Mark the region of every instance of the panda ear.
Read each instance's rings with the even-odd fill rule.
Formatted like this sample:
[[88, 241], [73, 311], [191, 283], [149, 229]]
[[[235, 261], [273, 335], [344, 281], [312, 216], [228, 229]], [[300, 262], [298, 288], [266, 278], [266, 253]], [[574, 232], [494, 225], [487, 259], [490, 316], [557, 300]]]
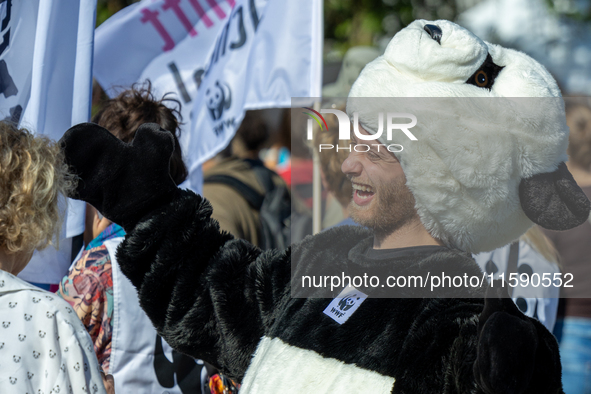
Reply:
[[580, 225], [589, 219], [591, 205], [587, 197], [576, 183], [567, 168], [563, 161], [555, 172], [539, 174], [522, 180], [519, 186], [519, 196], [521, 205], [527, 217], [535, 223], [547, 229], [554, 230], [567, 230]]

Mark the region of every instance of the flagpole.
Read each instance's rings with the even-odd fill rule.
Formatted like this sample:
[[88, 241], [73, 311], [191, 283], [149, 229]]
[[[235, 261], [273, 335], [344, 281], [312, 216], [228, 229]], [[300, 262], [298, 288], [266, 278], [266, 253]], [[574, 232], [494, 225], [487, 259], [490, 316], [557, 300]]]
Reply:
[[[322, 203], [321, 196], [322, 187], [320, 169], [319, 154], [317, 150], [313, 149], [313, 197], [312, 195], [313, 203], [313, 210], [312, 214], [313, 224], [313, 234], [319, 233], [322, 230], [321, 225], [321, 207]], [[315, 101], [314, 106], [315, 111], [319, 111], [321, 105], [320, 101]]]
[[[312, 52], [312, 64], [316, 64], [316, 75], [317, 79], [312, 81], [312, 91], [317, 87], [319, 95], [315, 97], [321, 97], [323, 60], [323, 51], [324, 37], [322, 32], [324, 31], [323, 24], [323, 0], [316, 0], [314, 7], [313, 18], [315, 19], [313, 25], [321, 32], [317, 37], [316, 46]], [[319, 153], [313, 148], [313, 178], [312, 183], [313, 189], [312, 204], [313, 202], [312, 225], [313, 234], [319, 233], [322, 229], [322, 217], [321, 213], [322, 201], [321, 195], [322, 189], [320, 169]], [[314, 103], [314, 110], [320, 111], [321, 103], [321, 99], [317, 99]]]

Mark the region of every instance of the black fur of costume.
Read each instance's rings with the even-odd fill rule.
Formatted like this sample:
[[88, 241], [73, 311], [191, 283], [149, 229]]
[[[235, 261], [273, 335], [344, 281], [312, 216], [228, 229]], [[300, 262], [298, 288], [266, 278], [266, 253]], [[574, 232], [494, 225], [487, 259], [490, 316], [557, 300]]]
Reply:
[[[124, 226], [127, 236], [118, 249], [117, 258], [122, 270], [138, 289], [140, 302], [159, 333], [176, 350], [209, 362], [231, 377], [244, 382], [247, 393], [287, 392], [354, 392], [364, 391], [420, 394], [435, 393], [561, 393], [561, 370], [557, 343], [552, 335], [537, 321], [523, 315], [509, 298], [503, 298], [498, 286], [488, 290], [490, 298], [396, 298], [379, 298], [379, 293], [371, 294], [342, 326], [322, 313], [332, 300], [324, 298], [297, 298], [298, 289], [290, 280], [308, 272], [333, 274], [345, 271], [352, 275], [373, 270], [372, 263], [364, 260], [362, 251], [371, 245], [372, 233], [357, 227], [338, 228], [310, 237], [286, 251], [262, 251], [254, 246], [220, 231], [217, 222], [210, 218], [212, 210], [208, 202], [194, 193], [177, 189], [166, 171], [144, 171], [151, 167], [162, 167], [171, 153], [167, 150], [148, 149], [143, 142], [151, 141], [152, 146], [171, 143], [169, 136], [155, 125], [141, 125], [133, 144], [125, 144], [97, 125], [81, 124], [67, 131], [61, 141], [68, 164], [81, 178], [75, 196], [90, 202], [109, 219]], [[469, 254], [450, 248], [417, 259], [390, 261], [388, 267], [399, 275], [455, 270], [472, 275], [482, 274]], [[344, 371], [341, 376], [363, 386], [363, 390], [346, 386], [338, 391], [320, 384], [312, 389], [305, 379], [318, 378], [309, 370], [303, 373], [310, 362], [322, 379], [335, 369]], [[112, 155], [88, 155], [86, 147], [95, 147], [103, 152], [120, 152]], [[129, 182], [135, 186], [133, 190], [121, 189], [119, 184]], [[389, 387], [380, 391], [373, 388], [377, 381]], [[473, 296], [484, 297], [484, 290], [479, 288]], [[130, 166], [129, 154], [138, 161]]]
[[[141, 304], [159, 332], [173, 348], [211, 363], [238, 381], [242, 380], [261, 337], [277, 338], [294, 347], [312, 350], [326, 358], [336, 359], [358, 367], [396, 378], [392, 393], [558, 393], [561, 387], [558, 349], [555, 339], [539, 322], [521, 315], [509, 299], [495, 301], [494, 311], [508, 310], [510, 314], [496, 314], [492, 318], [504, 320], [495, 325], [495, 336], [485, 333], [478, 344], [478, 326], [484, 303], [482, 299], [408, 299], [368, 298], [344, 325], [340, 325], [322, 313], [331, 300], [319, 298], [292, 298], [290, 290], [291, 271], [290, 254], [303, 269], [329, 263], [339, 271], [338, 261], [350, 265], [349, 255], [358, 263], [364, 263], [360, 251], [372, 242], [371, 232], [357, 227], [340, 227], [306, 239], [292, 250], [264, 252], [247, 243], [220, 232], [206, 200], [190, 192], [182, 192], [176, 199], [130, 231], [118, 251], [117, 257], [123, 271], [138, 289]], [[434, 269], [449, 262], [468, 274], [482, 275], [480, 270], [469, 254], [450, 249], [420, 261], [403, 261], [392, 263], [411, 272], [419, 264]], [[522, 324], [526, 339], [511, 340], [516, 322]], [[276, 373], [289, 375], [298, 371], [283, 371], [279, 365]], [[488, 341], [496, 354], [488, 354]], [[499, 327], [507, 327], [505, 332], [496, 332]], [[318, 245], [334, 245], [329, 249]]]
[[[125, 144], [97, 125], [81, 124], [67, 131], [61, 141], [67, 162], [81, 179], [74, 197], [90, 202], [106, 217], [124, 227], [128, 234], [116, 253], [121, 269], [138, 289], [140, 303], [159, 332], [174, 349], [212, 363], [229, 376], [244, 382], [242, 393], [430, 393], [549, 393], [562, 393], [560, 360], [556, 340], [539, 322], [523, 315], [499, 286], [485, 289], [477, 288], [470, 294], [432, 292], [435, 298], [411, 299], [405, 289], [397, 289], [397, 298], [384, 298], [379, 289], [361, 289], [369, 295], [342, 325], [323, 313], [333, 299], [318, 291], [304, 298], [296, 278], [306, 275], [357, 275], [383, 269], [396, 275], [447, 274], [481, 275], [479, 268], [468, 254], [447, 248], [416, 258], [399, 258], [381, 265], [364, 257], [363, 251], [372, 245], [372, 234], [360, 228], [342, 227], [311, 237], [286, 251], [264, 251], [222, 232], [211, 218], [211, 206], [199, 196], [176, 188], [166, 168], [173, 148], [170, 134], [153, 124], [141, 125], [132, 144]], [[415, 21], [392, 40], [384, 55], [365, 68], [351, 89], [350, 97], [505, 97], [507, 93], [536, 97], [560, 98], [559, 89], [545, 69], [524, 55], [486, 43], [447, 20], [425, 26], [425, 21]], [[485, 223], [477, 216], [470, 228], [458, 212], [463, 203], [497, 191], [475, 186], [473, 194], [450, 195], [444, 187], [438, 202], [459, 202], [454, 209], [438, 208], [445, 216], [430, 215], [427, 231], [449, 245], [472, 251], [474, 240], [450, 241], [460, 232], [480, 231], [477, 241], [486, 240], [491, 230], [508, 242], [522, 234], [532, 222], [550, 229], [568, 229], [587, 221], [591, 205], [563, 164], [567, 130], [560, 104], [553, 122], [544, 122], [542, 143], [534, 146], [519, 145], [506, 157], [521, 156], [511, 173], [521, 175], [504, 179], [507, 195], [500, 193], [499, 207], [511, 202], [515, 220]], [[455, 144], [459, 134], [450, 134], [445, 149], [434, 150], [428, 143], [412, 158], [403, 156], [400, 162], [422, 219], [425, 211], [418, 198], [432, 195], [433, 182], [416, 183], [416, 177], [430, 176], [428, 168], [450, 167], [449, 174], [432, 175], [440, 182], [465, 192], [479, 175], [466, 161], [463, 170], [457, 167]], [[538, 126], [500, 136], [538, 141]], [[446, 134], [439, 127], [422, 129], [425, 136], [439, 136]], [[492, 142], [484, 132], [475, 145]], [[374, 114], [361, 111], [361, 123]], [[477, 147], [464, 146], [464, 152], [472, 154]], [[355, 112], [354, 101], [349, 101], [346, 110]], [[492, 220], [497, 213], [483, 211]], [[445, 224], [435, 232], [433, 224]], [[470, 208], [465, 216], [474, 219]], [[450, 152], [443, 161], [439, 154]], [[518, 195], [511, 185], [519, 185]]]

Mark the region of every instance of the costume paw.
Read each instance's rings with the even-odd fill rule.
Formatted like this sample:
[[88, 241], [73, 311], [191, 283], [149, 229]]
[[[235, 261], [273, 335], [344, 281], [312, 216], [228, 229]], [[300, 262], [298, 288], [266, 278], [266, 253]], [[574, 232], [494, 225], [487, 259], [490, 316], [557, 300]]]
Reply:
[[78, 175], [79, 181], [75, 194], [69, 197], [83, 200], [91, 204], [110, 220], [126, 227], [133, 227], [138, 220], [172, 195], [177, 189], [169, 174], [169, 163], [174, 147], [174, 141], [171, 134], [152, 123], [144, 124], [137, 130], [134, 140], [129, 144], [121, 141], [104, 128], [92, 123], [83, 123], [70, 128], [61, 139], [60, 143], [65, 155], [66, 162], [74, 174]]
[[501, 287], [501, 283], [495, 282], [487, 291], [484, 309], [479, 319], [478, 330], [477, 359], [474, 365], [474, 374], [476, 382], [486, 394], [510, 394], [524, 393], [529, 386], [535, 369], [536, 352], [538, 345], [538, 338], [535, 326], [517, 308], [509, 296], [505, 287]]

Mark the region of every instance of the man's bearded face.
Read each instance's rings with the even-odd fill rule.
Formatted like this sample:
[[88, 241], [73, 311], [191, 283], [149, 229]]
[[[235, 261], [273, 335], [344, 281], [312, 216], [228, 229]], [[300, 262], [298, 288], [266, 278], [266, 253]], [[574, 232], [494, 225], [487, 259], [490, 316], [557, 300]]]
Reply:
[[397, 179], [389, 183], [376, 184], [368, 179], [350, 177], [353, 184], [353, 198], [349, 205], [349, 213], [352, 219], [360, 225], [374, 229], [375, 233], [389, 234], [416, 218], [417, 214], [414, 207], [415, 203], [414, 197], [408, 188], [405, 183], [405, 179]]
[[[349, 206], [349, 214], [354, 221], [363, 226], [371, 228], [378, 234], [389, 234], [405, 225], [413, 220], [418, 220], [418, 216], [414, 207], [415, 203], [414, 197], [406, 185], [406, 179], [399, 162], [393, 154], [383, 146], [378, 147], [374, 146], [367, 152], [355, 152], [353, 149], [342, 165], [342, 170], [352, 182], [353, 188], [353, 198]], [[354, 138], [352, 143], [357, 143]]]

